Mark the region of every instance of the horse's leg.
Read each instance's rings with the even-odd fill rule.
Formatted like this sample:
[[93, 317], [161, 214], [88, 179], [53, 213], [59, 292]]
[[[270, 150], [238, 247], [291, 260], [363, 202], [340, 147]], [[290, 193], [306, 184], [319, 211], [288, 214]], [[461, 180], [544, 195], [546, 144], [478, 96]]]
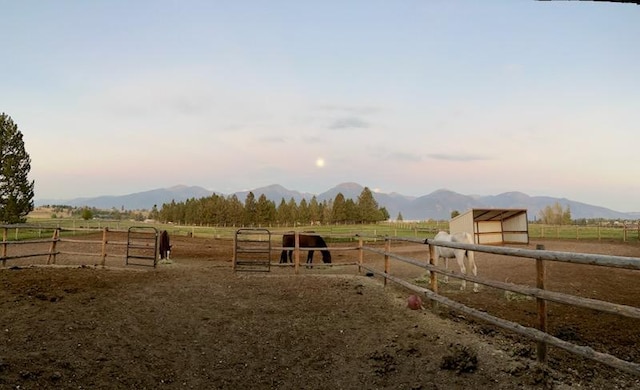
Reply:
[[[477, 276], [477, 267], [474, 256], [474, 252], [472, 251], [467, 251], [467, 256], [469, 260], [469, 267], [471, 267], [472, 272], [474, 276]], [[478, 283], [474, 282], [473, 292], [479, 292]]]
[[286, 263], [287, 261], [287, 252], [286, 250], [282, 250], [280, 258], [280, 263]]
[[308, 268], [312, 268], [313, 259], [314, 251], [309, 249], [307, 259], [307, 264]]
[[[462, 274], [464, 277], [466, 274], [466, 269], [464, 259], [466, 256], [466, 251], [464, 250], [456, 250], [455, 255]], [[465, 290], [466, 288], [466, 280], [462, 278], [462, 284], [460, 290]]]

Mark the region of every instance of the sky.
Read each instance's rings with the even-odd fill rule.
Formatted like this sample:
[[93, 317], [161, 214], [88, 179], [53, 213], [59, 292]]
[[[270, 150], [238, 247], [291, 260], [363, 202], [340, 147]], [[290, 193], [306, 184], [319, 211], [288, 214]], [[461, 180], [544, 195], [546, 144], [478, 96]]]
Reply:
[[355, 182], [376, 191], [420, 197], [442, 188], [468, 195], [494, 195], [515, 190], [534, 196], [566, 198], [623, 212], [640, 211], [640, 5], [590, 1], [458, 0], [383, 1], [139, 0], [80, 1], [0, 0], [2, 39], [0, 62], [0, 111], [9, 115], [22, 133], [31, 161], [30, 179], [35, 181], [35, 199], [59, 199], [128, 194], [179, 185], [193, 185], [228, 194], [278, 183], [291, 190], [319, 194], [343, 182]]

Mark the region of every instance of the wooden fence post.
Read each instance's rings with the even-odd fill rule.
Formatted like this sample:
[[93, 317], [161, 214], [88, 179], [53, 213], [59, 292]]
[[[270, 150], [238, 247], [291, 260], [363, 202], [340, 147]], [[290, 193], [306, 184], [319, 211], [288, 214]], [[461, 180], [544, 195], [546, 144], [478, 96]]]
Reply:
[[233, 245], [232, 264], [232, 268], [235, 272], [236, 269], [237, 255], [238, 235], [236, 230], [236, 234], [234, 234], [233, 241]]
[[106, 253], [107, 243], [107, 237], [108, 227], [105, 227], [103, 230], [102, 246], [101, 259], [101, 266], [104, 267], [106, 262], [107, 252]]
[[[438, 288], [437, 273], [433, 271], [430, 271], [430, 281], [431, 289], [434, 293], [438, 294]], [[437, 259], [435, 255], [435, 248], [433, 245], [429, 244], [429, 264], [435, 266], [437, 262]]]
[[362, 271], [361, 267], [362, 267], [364, 259], [364, 255], [363, 244], [364, 241], [362, 237], [359, 237], [358, 250], [359, 250], [358, 269], [358, 273], [361, 273]]
[[[391, 241], [388, 237], [386, 238], [385, 239], [385, 245], [384, 266], [384, 270], [385, 274], [389, 274], [390, 264], [390, 259], [389, 254], [391, 247]], [[386, 288], [387, 282], [387, 278], [385, 275], [384, 281], [384, 285]]]
[[2, 259], [3, 257], [2, 263], [3, 267], [6, 266], [6, 261], [5, 257], [7, 256], [7, 244], [8, 232], [8, 228], [4, 227], [3, 230], [3, 235], [2, 254]]
[[57, 243], [59, 239], [59, 233], [60, 229], [58, 228], [54, 230], [54, 231], [47, 260], [47, 265], [54, 264], [55, 264], [56, 258], [56, 249]]
[[[547, 333], [547, 309], [546, 300], [542, 298], [536, 298], [538, 315], [538, 329], [543, 332]], [[544, 290], [545, 286], [545, 280], [546, 274], [545, 261], [540, 259], [536, 259], [536, 268], [537, 272], [536, 285], [538, 289]], [[542, 341], [537, 341], [537, 361], [540, 363], [546, 363], [547, 357], [547, 344]], [[536, 244], [536, 250], [543, 250], [545, 249], [544, 245]]]
[[300, 246], [299, 248], [300, 243], [299, 232], [296, 231], [294, 234], [294, 266], [295, 274], [299, 274], [300, 254]]

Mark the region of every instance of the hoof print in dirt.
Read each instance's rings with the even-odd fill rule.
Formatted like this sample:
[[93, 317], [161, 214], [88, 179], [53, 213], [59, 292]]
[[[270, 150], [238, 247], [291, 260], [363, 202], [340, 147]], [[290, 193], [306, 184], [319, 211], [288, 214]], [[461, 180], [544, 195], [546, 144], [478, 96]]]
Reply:
[[459, 373], [469, 373], [473, 372], [477, 369], [478, 363], [477, 354], [468, 347], [457, 344], [452, 344], [449, 349], [452, 354], [444, 356], [440, 365], [440, 368], [446, 370], [453, 370]]
[[383, 377], [388, 374], [392, 372], [396, 371], [396, 362], [393, 356], [386, 352], [375, 352], [370, 354], [369, 358], [372, 362], [374, 367], [374, 371], [376, 375]]

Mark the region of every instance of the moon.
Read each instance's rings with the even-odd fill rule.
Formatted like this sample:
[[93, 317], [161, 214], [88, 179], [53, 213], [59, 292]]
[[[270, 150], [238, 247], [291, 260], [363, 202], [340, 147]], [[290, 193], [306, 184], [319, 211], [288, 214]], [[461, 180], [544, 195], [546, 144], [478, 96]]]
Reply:
[[320, 157], [318, 157], [315, 163], [318, 168], [320, 168], [324, 167], [325, 163], [324, 159]]

